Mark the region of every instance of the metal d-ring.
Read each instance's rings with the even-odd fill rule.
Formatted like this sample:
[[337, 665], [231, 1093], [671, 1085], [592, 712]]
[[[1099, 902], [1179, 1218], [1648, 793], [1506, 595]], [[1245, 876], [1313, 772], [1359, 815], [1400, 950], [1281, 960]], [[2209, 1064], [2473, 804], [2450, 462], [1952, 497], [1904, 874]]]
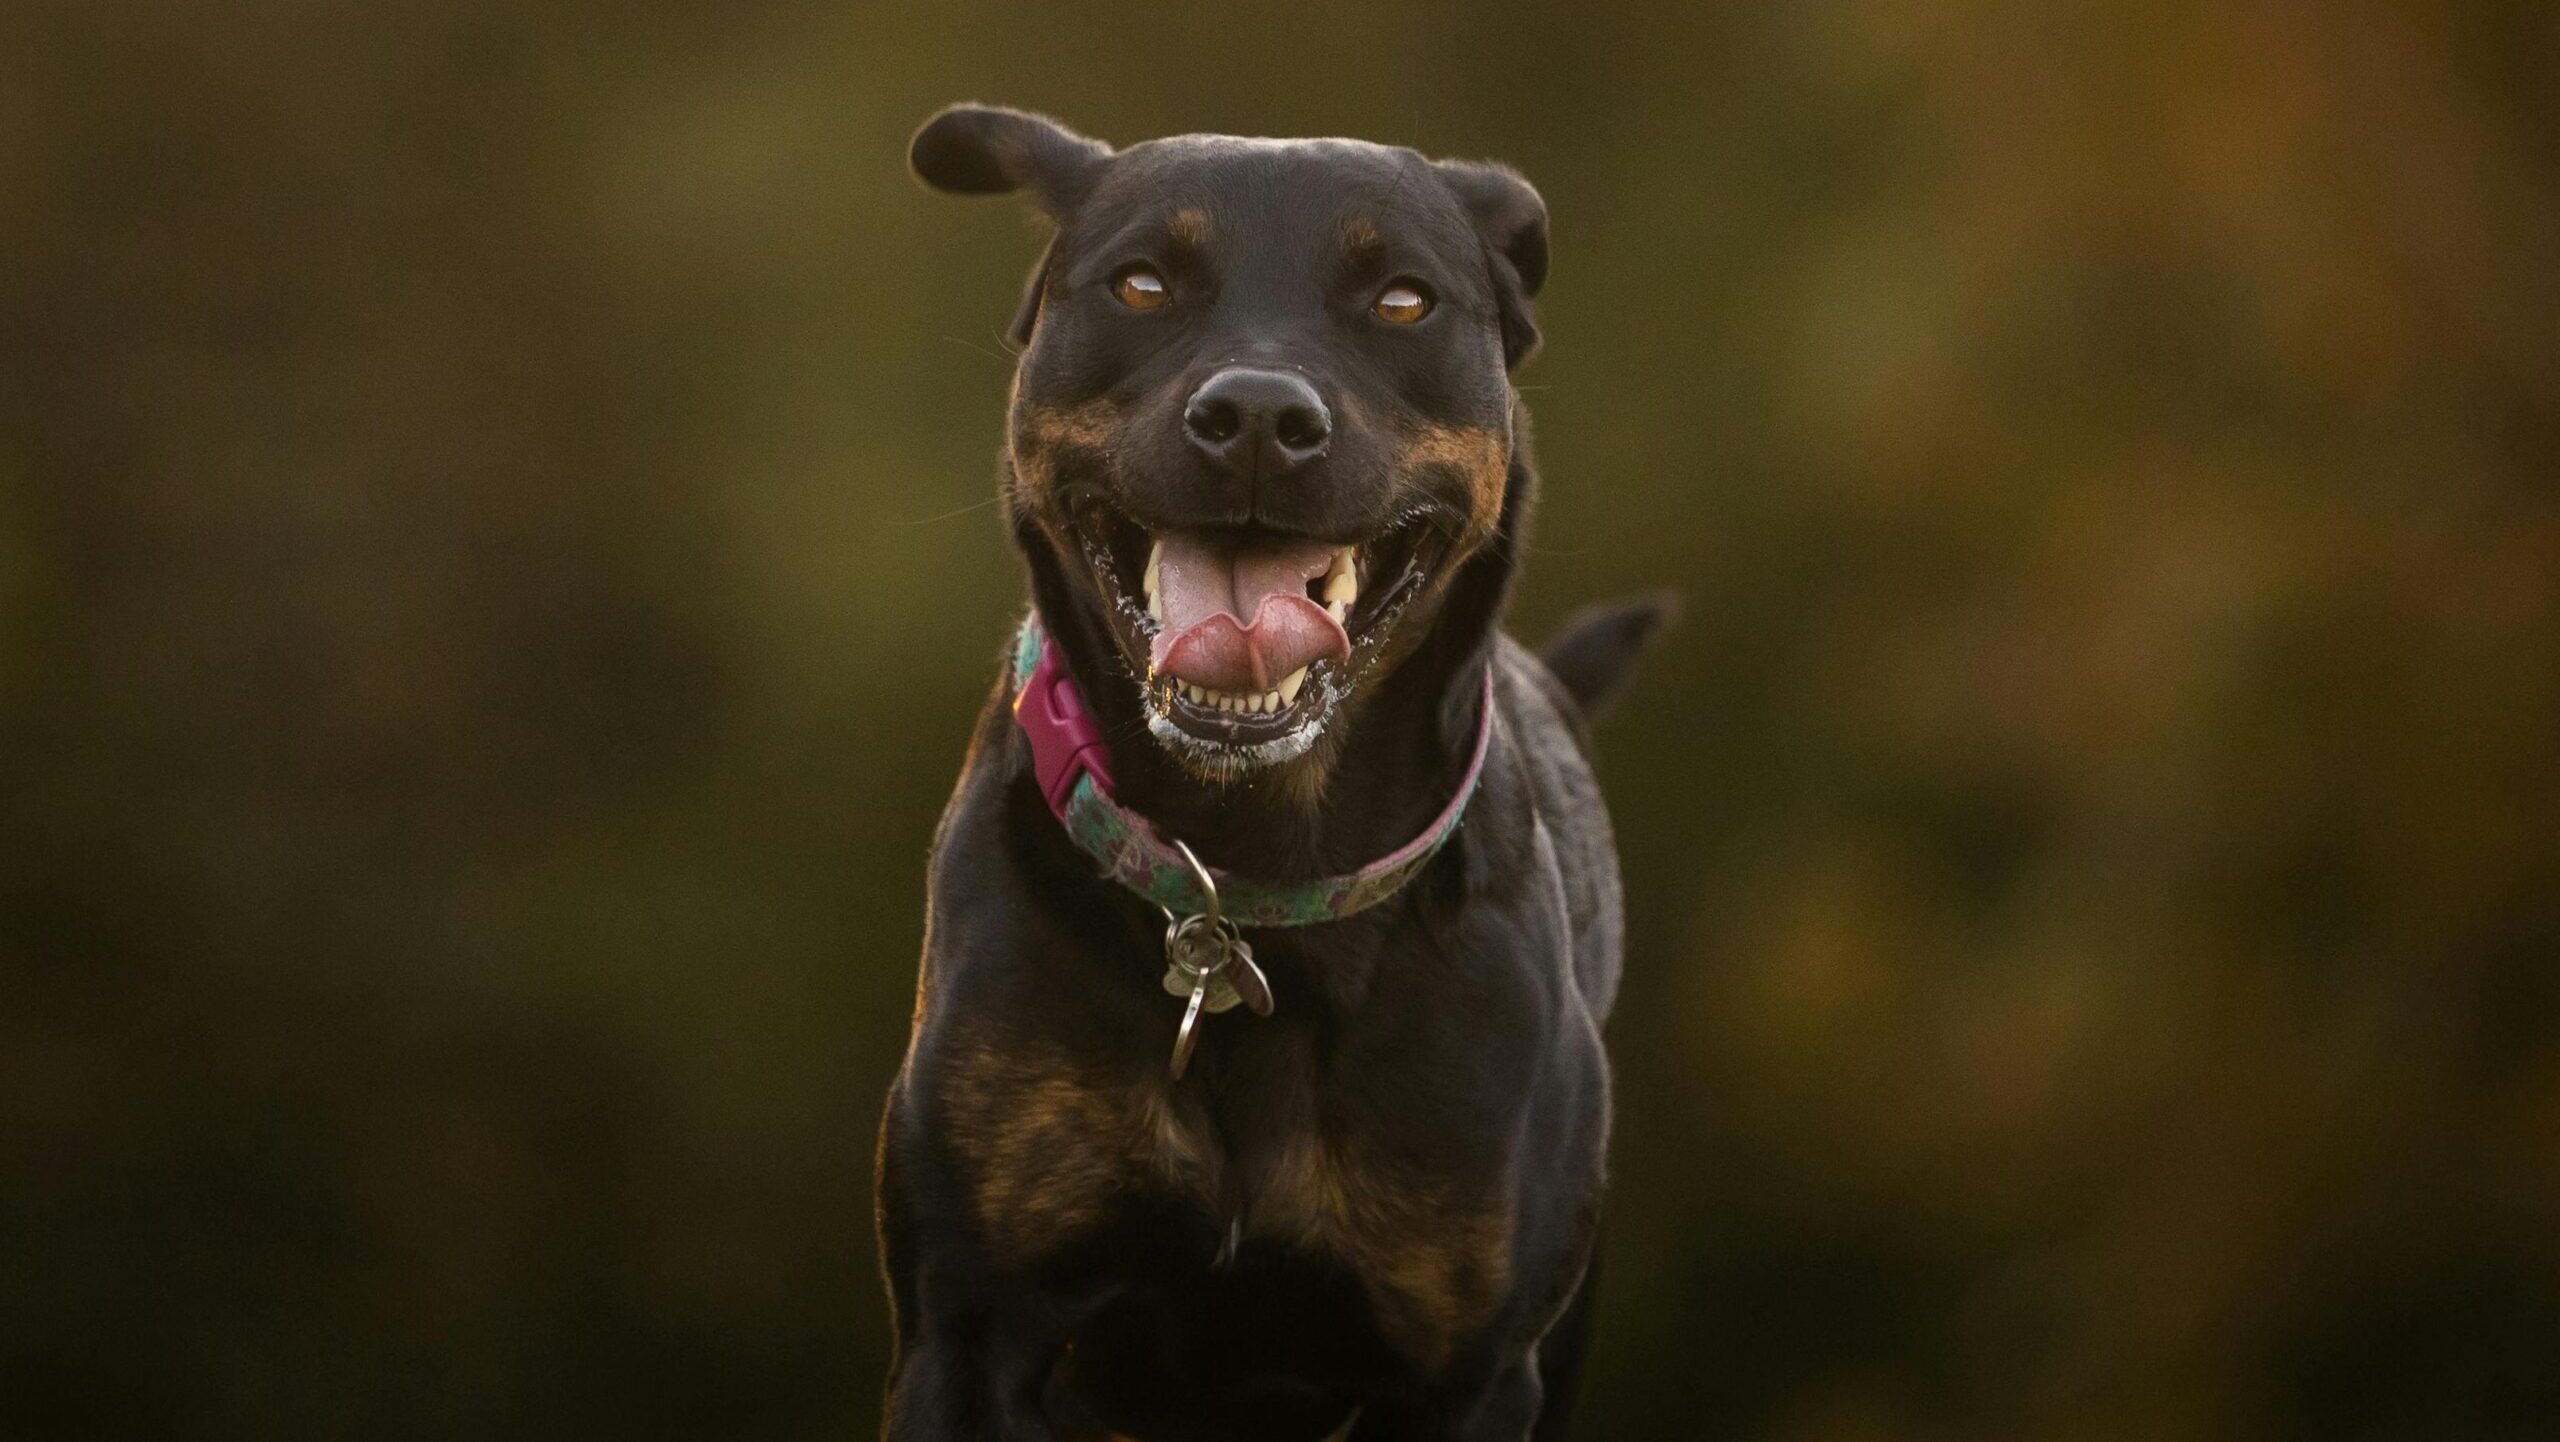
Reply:
[[[1219, 897], [1212, 876], [1186, 843], [1176, 839], [1172, 843], [1190, 869], [1207, 905], [1203, 913], [1181, 918], [1169, 907], [1158, 904], [1168, 920], [1167, 959], [1174, 973], [1188, 982], [1186, 1007], [1178, 1031], [1170, 1068], [1171, 1076], [1178, 1081], [1184, 1074], [1197, 1041], [1199, 1023], [1217, 973], [1225, 968], [1231, 954], [1220, 945], [1217, 960], [1204, 968], [1193, 960], [1190, 938], [1196, 928], [1204, 928], [1215, 938], [1225, 929]], [[1174, 990], [1175, 975], [1168, 974], [1168, 990]]]
[[[1204, 914], [1210, 927], [1215, 928], [1222, 919], [1222, 908], [1220, 896], [1210, 872], [1186, 843], [1175, 838], [1172, 843], [1190, 870], [1194, 880], [1205, 900]], [[1172, 912], [1167, 908], [1168, 919], [1172, 919]]]

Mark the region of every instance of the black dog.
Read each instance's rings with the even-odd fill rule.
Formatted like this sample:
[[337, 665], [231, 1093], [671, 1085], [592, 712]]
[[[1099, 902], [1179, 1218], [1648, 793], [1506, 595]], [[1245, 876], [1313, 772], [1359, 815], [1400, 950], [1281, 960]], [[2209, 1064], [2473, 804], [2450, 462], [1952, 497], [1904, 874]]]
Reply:
[[1620, 971], [1620, 890], [1606, 816], [1584, 753], [1584, 723], [1662, 614], [1645, 602], [1589, 615], [1537, 659], [1497, 630], [1535, 489], [1523, 412], [1508, 375], [1538, 343], [1529, 305], [1548, 269], [1544, 202], [1516, 173], [1364, 143], [1181, 136], [1114, 151], [1040, 117], [971, 105], [936, 115], [913, 139], [912, 166], [933, 187], [972, 195], [1028, 189], [1058, 227], [1011, 327], [1020, 347], [1000, 488], [1034, 599], [937, 835], [914, 1035], [880, 1138], [878, 1221], [897, 1334], [884, 1431], [889, 1439], [1320, 1439], [1561, 1437], [1585, 1333], [1610, 1108], [1601, 1032]]

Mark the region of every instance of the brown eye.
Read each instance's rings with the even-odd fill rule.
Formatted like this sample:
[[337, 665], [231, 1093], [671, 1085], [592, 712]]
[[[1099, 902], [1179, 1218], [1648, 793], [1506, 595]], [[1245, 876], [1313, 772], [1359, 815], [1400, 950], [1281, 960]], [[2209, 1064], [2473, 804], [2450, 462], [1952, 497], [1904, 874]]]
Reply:
[[1134, 310], [1146, 311], [1160, 307], [1168, 298], [1167, 286], [1161, 276], [1147, 266], [1134, 266], [1120, 273], [1113, 286], [1114, 294], [1123, 304]]
[[1400, 282], [1388, 286], [1373, 303], [1372, 311], [1381, 319], [1393, 324], [1408, 325], [1418, 322], [1430, 312], [1433, 304], [1429, 296], [1413, 284]]

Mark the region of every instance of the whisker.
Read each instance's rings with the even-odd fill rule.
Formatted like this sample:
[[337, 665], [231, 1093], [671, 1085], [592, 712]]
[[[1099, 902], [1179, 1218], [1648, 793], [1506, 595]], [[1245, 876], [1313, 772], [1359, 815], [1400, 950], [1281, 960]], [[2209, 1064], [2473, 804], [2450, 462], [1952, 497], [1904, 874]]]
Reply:
[[973, 341], [958, 336], [944, 335], [940, 339], [987, 356], [1009, 367], [1015, 364], [1015, 358], [1011, 356], [991, 350]]
[[905, 527], [928, 525], [951, 519], [995, 505], [1000, 501], [1001, 496], [989, 496], [978, 501], [939, 514], [921, 518], [891, 520], [889, 524]]

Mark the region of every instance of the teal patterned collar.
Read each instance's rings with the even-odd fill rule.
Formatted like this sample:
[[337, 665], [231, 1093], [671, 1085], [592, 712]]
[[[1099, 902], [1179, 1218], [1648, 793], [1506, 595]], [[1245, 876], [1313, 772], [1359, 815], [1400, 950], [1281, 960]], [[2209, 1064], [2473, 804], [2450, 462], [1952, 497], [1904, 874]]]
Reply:
[[1380, 859], [1350, 873], [1293, 883], [1265, 883], [1207, 868], [1217, 899], [1206, 896], [1178, 843], [1165, 839], [1148, 820], [1116, 801], [1106, 745], [1060, 653], [1032, 615], [1023, 622], [1013, 656], [1014, 714], [1030, 745], [1042, 795], [1070, 837], [1108, 876], [1177, 915], [1197, 914], [1216, 904], [1235, 925], [1254, 927], [1292, 926], [1338, 920], [1388, 899], [1415, 876], [1453, 835], [1481, 779], [1493, 726], [1491, 666], [1486, 667], [1476, 740], [1463, 778], [1448, 805], [1418, 836]]

